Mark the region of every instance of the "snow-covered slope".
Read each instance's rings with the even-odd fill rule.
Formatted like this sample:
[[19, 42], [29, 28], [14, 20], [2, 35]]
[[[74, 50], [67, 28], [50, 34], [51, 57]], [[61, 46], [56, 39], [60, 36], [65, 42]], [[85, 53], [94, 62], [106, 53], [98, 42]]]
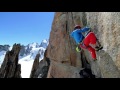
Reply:
[[29, 78], [32, 67], [34, 60], [35, 59], [31, 59], [29, 54], [28, 56], [27, 54], [27, 56], [22, 58], [19, 60], [19, 64], [21, 64], [21, 74], [22, 78]]
[[[46, 39], [42, 41], [41, 44], [35, 43], [36, 42], [32, 43], [31, 43], [25, 46], [23, 45], [19, 55], [19, 62], [17, 63], [21, 64], [21, 74], [22, 78], [29, 78], [33, 63], [35, 58], [38, 52], [39, 54], [40, 52], [40, 57], [39, 61], [43, 59], [44, 55], [44, 53], [48, 45], [48, 39], [47, 41]], [[1, 65], [4, 59], [6, 51], [0, 51], [0, 65]], [[8, 49], [10, 50], [13, 48], [11, 47]]]
[[6, 52], [7, 51], [1, 51], [0, 54], [0, 68], [2, 63], [3, 62]]
[[[37, 54], [40, 53], [40, 57], [39, 61], [43, 59], [44, 53], [46, 49], [47, 48], [42, 47], [38, 46], [40, 47], [37, 46], [37, 48], [35, 43], [32, 44], [30, 44], [29, 47], [31, 49], [29, 54], [28, 53], [25, 57], [25, 54], [22, 58], [22, 56], [19, 56], [19, 62], [21, 65], [21, 72], [22, 70], [21, 74], [22, 78], [29, 78], [32, 67], [34, 60]], [[34, 47], [34, 45], [35, 45], [35, 46]], [[31, 48], [31, 47], [32, 47], [33, 48]]]

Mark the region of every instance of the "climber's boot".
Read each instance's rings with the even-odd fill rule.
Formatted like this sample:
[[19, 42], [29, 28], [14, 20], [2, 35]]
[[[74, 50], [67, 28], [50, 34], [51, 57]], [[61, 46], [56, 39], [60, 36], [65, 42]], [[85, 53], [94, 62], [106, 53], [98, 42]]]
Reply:
[[93, 61], [97, 61], [97, 59], [93, 59]]
[[102, 46], [98, 46], [100, 47], [96, 46], [95, 49], [97, 51], [104, 49], [103, 48]]

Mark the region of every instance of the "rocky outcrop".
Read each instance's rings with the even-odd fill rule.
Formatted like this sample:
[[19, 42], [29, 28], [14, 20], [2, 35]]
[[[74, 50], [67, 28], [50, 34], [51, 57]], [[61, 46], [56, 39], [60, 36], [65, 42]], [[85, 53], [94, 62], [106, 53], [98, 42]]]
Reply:
[[40, 54], [37, 54], [34, 62], [33, 65], [30, 78], [47, 78], [48, 70], [50, 65], [50, 61], [49, 60], [46, 56], [47, 49], [44, 54], [44, 56], [43, 61], [42, 59], [39, 63], [39, 60]]
[[70, 66], [70, 65], [58, 62], [52, 61], [50, 67], [47, 78], [79, 78], [80, 77], [79, 72], [80, 69], [73, 66]]
[[[80, 78], [79, 73], [82, 69], [82, 68], [86, 68], [90, 69], [97, 79], [98, 78], [119, 78], [120, 76], [120, 58], [119, 60], [120, 54], [120, 44], [119, 39], [120, 39], [119, 35], [120, 31], [120, 13], [118, 12], [56, 12], [54, 18], [50, 34], [48, 49], [46, 57], [48, 57], [51, 63], [50, 66], [47, 77], [50, 78], [54, 77], [55, 78]], [[76, 45], [74, 40], [70, 37], [70, 33], [72, 32], [75, 25], [75, 24], [79, 24], [83, 27], [87, 25], [88, 25], [92, 28], [91, 29], [96, 35], [103, 47], [103, 50], [96, 52], [97, 54], [97, 59], [98, 59], [95, 63], [92, 59], [89, 52], [87, 50], [83, 50], [81, 53], [77, 53], [75, 49]]]
[[40, 54], [37, 54], [36, 56], [33, 64], [31, 73], [30, 78], [34, 78], [35, 76], [34, 75], [37, 69], [39, 64], [39, 60]]
[[38, 69], [36, 71], [35, 76], [37, 76], [37, 78], [47, 78], [47, 76], [49, 68], [49, 64], [50, 62], [48, 58], [44, 58], [44, 59], [40, 61]]
[[18, 58], [21, 47], [20, 44], [14, 44], [12, 50], [11, 51], [7, 51], [3, 62], [1, 66], [0, 73], [0, 78], [21, 78], [21, 66], [22, 65], [18, 64]]

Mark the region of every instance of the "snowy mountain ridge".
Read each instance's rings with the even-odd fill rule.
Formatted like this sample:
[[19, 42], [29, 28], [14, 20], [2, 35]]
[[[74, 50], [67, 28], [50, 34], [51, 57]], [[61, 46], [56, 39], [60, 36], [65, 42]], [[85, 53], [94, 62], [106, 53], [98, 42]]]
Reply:
[[[19, 55], [19, 62], [17, 62], [21, 64], [21, 72], [22, 70], [21, 74], [23, 78], [29, 78], [29, 74], [30, 74], [33, 62], [37, 54], [40, 53], [40, 56], [39, 61], [43, 59], [44, 55], [44, 53], [49, 43], [47, 39], [43, 39], [45, 40], [42, 40], [41, 44], [35, 43], [37, 42], [30, 43], [27, 45], [26, 46], [22, 45]], [[12, 49], [12, 47], [8, 45], [7, 49], [4, 50], [2, 45], [1, 44], [2, 48], [2, 50], [0, 46], [0, 48], [1, 52], [0, 50], [0, 67], [4, 59], [5, 55], [7, 51]]]

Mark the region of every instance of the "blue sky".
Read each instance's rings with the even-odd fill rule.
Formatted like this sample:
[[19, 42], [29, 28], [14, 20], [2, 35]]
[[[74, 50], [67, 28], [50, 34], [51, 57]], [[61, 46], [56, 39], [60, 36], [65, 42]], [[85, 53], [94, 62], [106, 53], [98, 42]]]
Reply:
[[54, 12], [0, 12], [0, 45], [9, 44], [9, 45], [13, 45], [14, 43], [18, 43], [26, 45], [33, 42], [42, 43], [40, 42], [44, 39], [49, 39], [49, 37], [51, 29], [52, 23], [54, 16]]

